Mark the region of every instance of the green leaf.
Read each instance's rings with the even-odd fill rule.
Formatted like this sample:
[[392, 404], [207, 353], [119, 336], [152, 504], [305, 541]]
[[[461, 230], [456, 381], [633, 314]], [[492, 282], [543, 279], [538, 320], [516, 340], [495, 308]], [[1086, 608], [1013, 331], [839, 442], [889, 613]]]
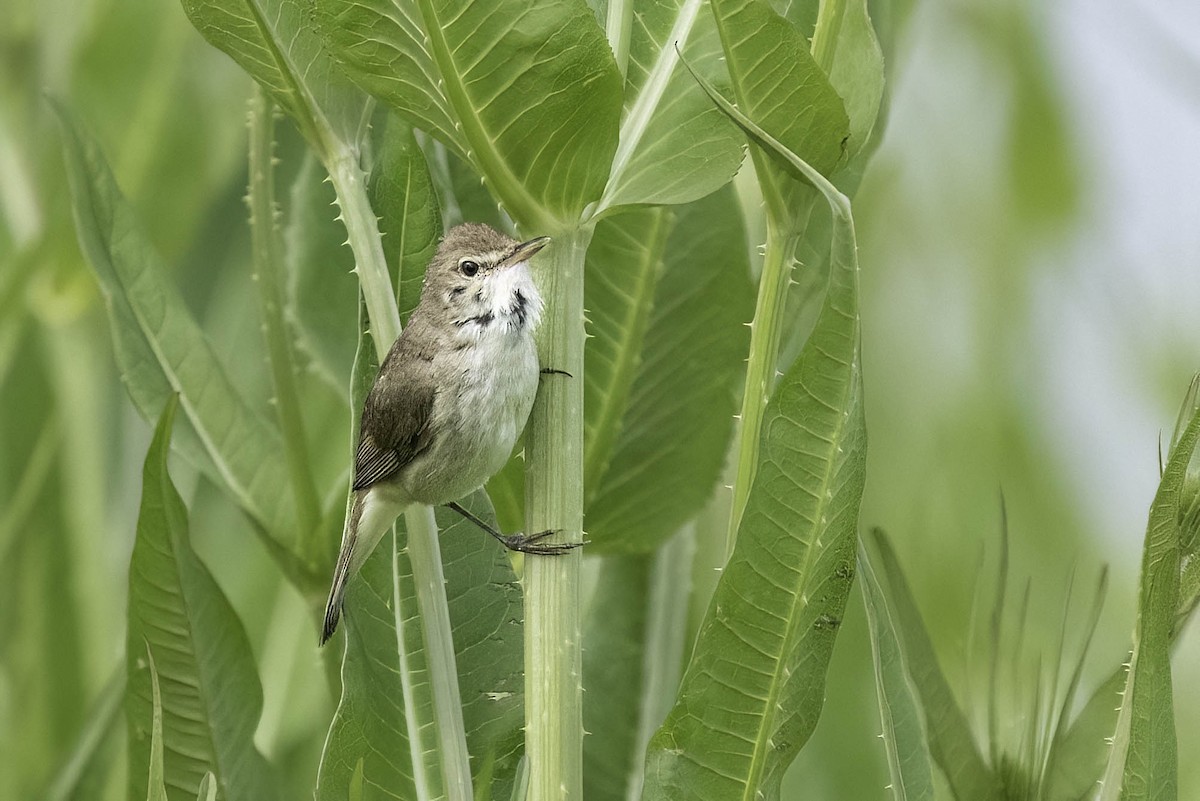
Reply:
[[352, 79], [471, 161], [512, 216], [529, 230], [550, 231], [575, 223], [586, 204], [600, 197], [615, 148], [621, 101], [621, 81], [609, 47], [588, 8], [579, 0], [513, 0], [504, 4], [424, 0], [317, 0], [318, 19], [328, 43]]
[[888, 761], [892, 797], [897, 801], [933, 800], [934, 796], [932, 773], [925, 726], [915, 688], [909, 676], [900, 631], [866, 551], [860, 547], [858, 560], [860, 584], [863, 594], [871, 636], [876, 684], [883, 730], [882, 734]]
[[731, 180], [742, 159], [742, 141], [735, 128], [709, 102], [681, 64], [680, 52], [714, 83], [725, 79], [720, 42], [707, 0], [654, 0], [639, 4], [630, 31], [629, 62], [625, 85], [625, 98], [618, 143], [608, 183], [597, 212], [631, 204], [681, 204], [703, 197]]
[[[675, 223], [665, 245], [663, 273], [657, 285], [651, 316], [639, 357], [640, 363], [606, 468], [590, 490], [586, 518], [592, 552], [645, 552], [657, 548], [710, 497], [719, 477], [733, 429], [737, 389], [744, 373], [749, 331], [745, 324], [753, 315], [754, 289], [750, 278], [745, 233], [734, 193], [730, 187], [673, 211]], [[595, 297], [598, 283], [591, 280], [584, 290]], [[588, 340], [588, 359], [593, 358], [595, 340]], [[586, 396], [589, 415], [596, 401], [593, 395]], [[599, 324], [597, 305], [591, 305], [594, 324]], [[594, 381], [592, 361], [588, 361], [587, 378]]]
[[[345, 606], [346, 652], [342, 671], [343, 695], [332, 724], [320, 768], [317, 795], [319, 800], [344, 798], [356, 769], [363, 773], [363, 798], [422, 797], [436, 773], [427, 767], [437, 764], [436, 742], [426, 723], [432, 719], [430, 679], [423, 654], [421, 626], [412, 574], [404, 544], [402, 517], [392, 537], [385, 537], [349, 587]], [[437, 513], [472, 774], [478, 782], [481, 771], [490, 770], [492, 798], [507, 798], [520, 753], [523, 712], [521, 594], [506, 553], [479, 529], [450, 510], [440, 509]], [[477, 492], [464, 505], [485, 519], [493, 517], [485, 495]]]
[[585, 260], [584, 306], [588, 311], [588, 339], [585, 346], [584, 405], [585, 448], [584, 453], [585, 503], [591, 499], [608, 465], [633, 383], [641, 360], [643, 343], [662, 266], [663, 251], [672, 222], [671, 214], [663, 208], [643, 208], [599, 221]]
[[[147, 801], [167, 801], [168, 797], [165, 785], [163, 743], [163, 716], [159, 676], [151, 651], [147, 650], [147, 655], [152, 686], [152, 727], [148, 778]], [[205, 774], [207, 779], [210, 774]]]
[[[646, 783], [650, 798], [743, 799], [777, 796], [784, 772], [813, 731], [823, 703], [826, 672], [854, 573], [856, 529], [865, 476], [866, 436], [862, 402], [857, 250], [848, 201], [811, 167], [771, 138], [737, 110], [722, 101], [717, 104], [742, 128], [755, 132], [777, 158], [790, 160], [825, 195], [834, 213], [830, 287], [809, 343], [778, 385], [765, 413], [758, 469], [739, 528], [738, 539], [705, 618], [674, 709], [653, 740], [647, 760]], [[717, 97], [715, 88], [697, 76], [706, 92]]]
[[324, 379], [340, 394], [344, 393], [358, 338], [355, 322], [359, 299], [358, 285], [352, 272], [355, 266], [353, 255], [344, 245], [346, 233], [330, 211], [336, 197], [316, 157], [310, 151], [305, 156], [290, 189], [287, 224], [285, 230], [285, 257], [288, 273], [287, 290], [289, 307], [300, 347], [309, 357], [311, 370]]
[[1144, 548], [1138, 611], [1132, 653], [1121, 710], [1103, 786], [1102, 799], [1117, 799], [1118, 774], [1120, 801], [1167, 800], [1177, 798], [1178, 769], [1170, 658], [1180, 586], [1180, 515], [1181, 493], [1200, 433], [1200, 409], [1196, 410], [1173, 448], [1150, 511]]
[[1126, 669], [1122, 666], [1112, 673], [1092, 695], [1065, 733], [1055, 744], [1055, 758], [1047, 779], [1047, 797], [1055, 801], [1079, 801], [1092, 798], [1100, 778], [1103, 774], [1112, 745], [1109, 741], [1116, 729], [1126, 678]]
[[[808, 39], [787, 20], [775, 12], [764, 0], [711, 0], [725, 54], [737, 109], [780, 142], [783, 147], [814, 166], [821, 174], [828, 174], [842, 159], [850, 129], [844, 103], [810, 53]], [[781, 225], [804, 206], [794, 196], [785, 208], [784, 193], [792, 194], [797, 188], [779, 184], [773, 168], [755, 154], [756, 171], [767, 202], [768, 211]]]
[[854, 159], [871, 140], [883, 97], [885, 77], [883, 55], [868, 12], [867, 0], [847, 0], [843, 7], [835, 53], [829, 74], [830, 83], [843, 100], [848, 120], [849, 137], [846, 146], [848, 159]]
[[400, 315], [405, 324], [418, 303], [426, 268], [435, 251], [443, 230], [442, 221], [436, 195], [424, 155], [418, 146], [410, 126], [392, 114], [388, 116], [371, 176], [369, 190], [373, 207], [379, 216], [383, 247], [389, 267], [395, 272], [394, 278]]
[[643, 757], [638, 748], [639, 712], [644, 680], [643, 650], [646, 646], [648, 594], [651, 561], [648, 555], [607, 557], [600, 566], [595, 591], [586, 613], [582, 638], [586, 644], [583, 661], [584, 705], [583, 711], [584, 729], [589, 733], [584, 742], [584, 797], [591, 801], [626, 801], [629, 777]]
[[233, 609], [189, 544], [186, 510], [166, 471], [171, 429], [178, 402], [172, 398], [165, 407], [148, 453], [143, 476], [143, 494], [130, 570], [127, 648], [128, 686], [126, 709], [129, 731], [130, 797], [147, 797], [154, 697], [151, 663], [142, 656], [148, 648], [161, 681], [165, 781], [171, 800], [193, 799], [206, 772], [213, 771], [226, 801], [275, 799], [277, 783], [252, 741], [262, 707], [262, 694], [247, 635]]
[[347, 145], [356, 145], [369, 100], [338, 72], [309, 20], [309, 4], [303, 0], [182, 0], [183, 9], [192, 23], [207, 41], [230, 56], [272, 95], [278, 105], [293, 118], [304, 136], [324, 157], [332, 152], [333, 139]]
[[976, 744], [966, 717], [956, 702], [949, 685], [938, 663], [934, 649], [900, 565], [888, 541], [881, 531], [875, 530], [873, 540], [880, 557], [880, 564], [887, 581], [889, 606], [894, 610], [897, 627], [900, 634], [910, 676], [917, 691], [928, 728], [929, 750], [948, 781], [955, 798], [961, 801], [999, 801], [1004, 797], [997, 779], [983, 759]]
[[63, 108], [56, 106], [62, 123], [65, 156], [80, 247], [93, 268], [106, 302], [119, 369], [131, 398], [144, 419], [153, 420], [174, 393], [178, 393], [180, 406], [190, 426], [178, 438], [178, 449], [228, 492], [252, 520], [270, 551], [293, 580], [303, 581], [307, 575], [279, 536], [286, 531], [294, 538], [294, 503], [281, 456], [284, 447], [276, 427], [252, 409], [233, 386], [213, 350], [139, 226], [95, 143], [82, 137]]

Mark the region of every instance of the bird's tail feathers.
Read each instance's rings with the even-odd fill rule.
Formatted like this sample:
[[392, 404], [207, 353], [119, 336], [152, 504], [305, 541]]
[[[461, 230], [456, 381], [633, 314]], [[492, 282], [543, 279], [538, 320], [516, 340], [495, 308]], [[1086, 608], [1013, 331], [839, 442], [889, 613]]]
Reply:
[[348, 582], [360, 569], [385, 533], [391, 526], [405, 505], [380, 498], [368, 489], [355, 492], [352, 506], [348, 514], [325, 613], [321, 637], [321, 646], [325, 644], [334, 634], [341, 615], [342, 605]]

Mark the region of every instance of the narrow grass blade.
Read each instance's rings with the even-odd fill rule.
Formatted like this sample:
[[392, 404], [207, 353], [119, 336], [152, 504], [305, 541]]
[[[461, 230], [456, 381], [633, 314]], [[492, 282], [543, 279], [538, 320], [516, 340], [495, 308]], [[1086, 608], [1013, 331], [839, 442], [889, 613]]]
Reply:
[[171, 428], [178, 402], [172, 399], [164, 409], [146, 460], [141, 507], [129, 578], [128, 685], [126, 708], [129, 729], [130, 797], [146, 797], [153, 732], [150, 728], [157, 689], [146, 652], [149, 648], [161, 683], [162, 734], [165, 757], [164, 775], [172, 801], [194, 798], [205, 773], [213, 771], [226, 801], [265, 801], [277, 797], [277, 784], [266, 762], [252, 745], [262, 703], [262, 693], [248, 640], [239, 618], [189, 544], [186, 510], [167, 473]]
[[[147, 785], [147, 801], [168, 801], [164, 774], [163, 715], [159, 676], [151, 650], [147, 649], [147, 656], [152, 689], [152, 715], [149, 770]], [[207, 779], [210, 774], [205, 774]]]
[[[812, 168], [774, 140], [764, 139], [823, 192], [835, 214], [829, 292], [807, 347], [782, 379], [765, 412], [760, 461], [739, 530], [737, 545], [722, 576], [702, 627], [674, 709], [652, 742], [647, 759], [647, 798], [750, 799], [777, 794], [783, 773], [814, 730], [823, 702], [825, 675], [853, 577], [858, 512], [865, 475], [866, 430], [863, 415], [859, 340], [857, 248], [848, 201]], [[721, 98], [710, 84], [696, 76], [709, 96], [743, 130], [761, 131], [756, 124]]]
[[909, 669], [909, 674], [917, 691], [927, 722], [930, 753], [941, 768], [949, 783], [955, 798], [959, 801], [1000, 801], [1003, 795], [997, 779], [982, 757], [965, 715], [957, 703], [937, 661], [936, 654], [900, 565], [888, 541], [881, 531], [875, 531], [873, 539], [887, 583], [889, 604], [894, 611]]
[[883, 739], [889, 768], [891, 796], [896, 801], [931, 801], [934, 797], [932, 770], [925, 725], [915, 686], [909, 676], [909, 670], [898, 625], [866, 551], [860, 546], [858, 562], [860, 584], [863, 594], [871, 636]]

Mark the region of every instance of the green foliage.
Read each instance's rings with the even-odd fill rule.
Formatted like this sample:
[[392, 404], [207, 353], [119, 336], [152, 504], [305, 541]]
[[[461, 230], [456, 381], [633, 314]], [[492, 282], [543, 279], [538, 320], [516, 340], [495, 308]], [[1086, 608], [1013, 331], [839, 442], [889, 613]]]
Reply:
[[902, 635], [890, 609], [883, 589], [865, 550], [859, 549], [858, 572], [871, 633], [876, 682], [883, 731], [882, 736], [888, 761], [892, 797], [897, 801], [933, 800], [934, 790], [926, 727], [915, 687], [909, 676], [905, 662]]
[[351, 2], [344, 0], [319, 0], [317, 7], [322, 31], [332, 50], [354, 80], [471, 162], [514, 218], [531, 229], [552, 230], [573, 222], [587, 203], [599, 197], [616, 141], [616, 126], [621, 92], [618, 74], [608, 48], [585, 6], [577, 0], [521, 0], [504, 6], [464, 2], [436, 3], [430, 0]]
[[[262, 705], [262, 695], [248, 639], [238, 617], [189, 542], [187, 511], [167, 472], [171, 433], [178, 403], [173, 397], [165, 406], [146, 460], [137, 538], [130, 566], [126, 712], [129, 730], [130, 796], [154, 798], [156, 777], [161, 776], [171, 798], [192, 801], [207, 771], [212, 771], [227, 800], [277, 798], [278, 783], [252, 742]], [[151, 749], [156, 733], [161, 743]]]
[[647, 762], [647, 787], [652, 797], [744, 798], [778, 794], [784, 771], [813, 732], [823, 702], [825, 675], [853, 577], [858, 510], [865, 480], [866, 431], [862, 404], [857, 247], [848, 201], [815, 171], [721, 98], [709, 84], [700, 83], [734, 122], [770, 148], [771, 156], [793, 164], [824, 193], [835, 215], [831, 252], [831, 282], [820, 316], [803, 352], [778, 385], [764, 416], [760, 463], [739, 527], [737, 544], [725, 568], [704, 621], [674, 709], [652, 743]]
[[[1016, 751], [976, 737], [940, 647], [953, 603], [921, 616], [937, 570], [962, 571], [936, 513], [959, 486], [934, 486], [887, 505], [890, 483], [874, 483], [873, 520], [919, 515], [922, 539], [896, 538], [896, 551], [937, 547], [906, 579], [887, 539], [855, 560], [867, 461], [859, 311], [893, 308], [892, 249], [909, 218], [849, 203], [860, 182], [874, 203], [901, 160], [894, 152], [867, 178], [887, 103], [883, 60], [913, 47], [897, 36], [912, 4], [851, 0], [182, 0], [183, 9], [137, 0], [109, 9], [85, 0], [71, 24], [18, 0], [0, 46], [6, 64], [37, 63], [0, 76], [0, 400], [0, 602], [0, 702], [0, 796], [102, 799], [411, 798], [452, 801], [738, 799], [877, 796], [929, 800], [942, 779], [958, 801], [1079, 801], [1109, 765], [1108, 798], [1172, 798], [1184, 759], [1176, 754], [1170, 651], [1200, 601], [1200, 495], [1194, 462], [1196, 386], [1181, 411], [1147, 537], [1132, 671], [1114, 671], [1071, 718], [1093, 632], [1107, 645], [1098, 598], [1080, 636], [1066, 623], [1051, 680], [1018, 674], [1018, 701], [1034, 696]], [[466, 504], [486, 521], [588, 543], [581, 558], [514, 557], [452, 511], [415, 509], [398, 522], [349, 588], [341, 637], [318, 653], [314, 628], [344, 507], [357, 414], [378, 362], [417, 304], [425, 268], [445, 227], [468, 219], [554, 239], [533, 267], [547, 304], [538, 343], [543, 365], [571, 375], [545, 375], [520, 454]], [[1017, 211], [1045, 230], [1077, 208], [1078, 174], [1047, 58], [1013, 66], [1004, 169]], [[1021, 10], [955, 12], [997, 54], [1034, 49], [1035, 19]], [[872, 390], [872, 460], [896, 462], [895, 437], [944, 412], [941, 398], [914, 414]], [[62, 149], [33, 109], [45, 75], [58, 101]], [[930, 437], [929, 454], [904, 452], [905, 470], [931, 473], [947, 442]], [[249, 151], [237, 128], [248, 77], [257, 83]], [[923, 380], [910, 364], [881, 361], [866, 378]], [[863, 301], [854, 217], [888, 247], [868, 243]], [[146, 450], [147, 428], [158, 422], [144, 465], [138, 521], [132, 465]], [[963, 420], [1009, 416], [993, 393]], [[901, 340], [883, 314], [869, 350]], [[1002, 290], [1020, 290], [1006, 247]], [[971, 456], [987, 450], [987, 435], [970, 436]], [[861, 579], [866, 626], [850, 586]], [[70, 211], [84, 261], [70, 250]], [[1035, 605], [1019, 629], [1043, 625]], [[1002, 651], [998, 604], [993, 651]]]

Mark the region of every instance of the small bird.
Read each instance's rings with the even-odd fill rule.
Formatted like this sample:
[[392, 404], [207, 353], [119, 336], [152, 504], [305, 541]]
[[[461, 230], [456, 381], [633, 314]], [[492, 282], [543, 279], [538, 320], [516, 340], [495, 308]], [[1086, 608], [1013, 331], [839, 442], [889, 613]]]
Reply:
[[533, 335], [544, 307], [527, 262], [550, 242], [547, 236], [519, 242], [483, 224], [467, 223], [452, 228], [444, 237], [426, 271], [420, 299], [406, 328], [388, 352], [364, 404], [355, 459], [352, 503], [346, 521], [325, 614], [321, 645], [328, 641], [337, 627], [347, 584], [400, 514], [411, 504], [448, 505], [515, 551], [548, 555], [563, 554], [576, 545], [540, 542], [553, 531], [505, 536], [454, 502], [479, 488], [506, 463], [528, 419], [541, 375]]

